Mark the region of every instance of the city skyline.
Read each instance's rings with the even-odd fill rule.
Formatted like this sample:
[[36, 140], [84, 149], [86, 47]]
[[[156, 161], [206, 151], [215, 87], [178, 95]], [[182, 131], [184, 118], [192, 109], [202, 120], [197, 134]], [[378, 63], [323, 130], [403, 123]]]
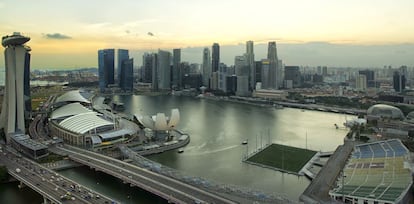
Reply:
[[[37, 58], [33, 60], [33, 67], [56, 68], [97, 67], [96, 50], [110, 48], [122, 48], [131, 50], [131, 54], [136, 58], [134, 52], [155, 51], [159, 48], [164, 50], [178, 48], [183, 48], [182, 60], [201, 63], [202, 52], [198, 53], [198, 58], [186, 56], [185, 49], [210, 47], [215, 42], [219, 43], [224, 55], [225, 46], [233, 47], [251, 40], [257, 45], [265, 44], [269, 41], [275, 41], [280, 45], [279, 54], [286, 63], [300, 65], [321, 65], [358, 66], [351, 63], [346, 65], [339, 60], [335, 61], [326, 56], [320, 59], [316, 56], [307, 56], [311, 59], [298, 60], [297, 57], [284, 54], [283, 45], [290, 47], [305, 46], [307, 52], [313, 52], [314, 42], [331, 45], [329, 53], [336, 49], [345, 50], [352, 46], [362, 49], [389, 46], [390, 52], [409, 53], [404, 56], [390, 57], [390, 62], [363, 62], [360, 66], [387, 64], [396, 64], [403, 59], [402, 64], [413, 65], [407, 63], [409, 57], [414, 51], [414, 22], [411, 21], [414, 17], [410, 9], [414, 7], [414, 2], [402, 0], [397, 2], [381, 1], [368, 1], [326, 2], [321, 0], [312, 2], [302, 1], [293, 3], [278, 1], [261, 1], [255, 4], [248, 1], [228, 1], [224, 2], [214, 1], [185, 1], [177, 2], [147, 1], [126, 1], [121, 4], [94, 1], [82, 2], [61, 2], [49, 1], [20, 3], [15, 1], [0, 1], [0, 11], [4, 14], [0, 22], [0, 31], [3, 35], [17, 31], [32, 37], [32, 48], [37, 52]], [[231, 53], [232, 57], [220, 56], [224, 63], [231, 64], [235, 56], [244, 53], [243, 49], [236, 53]], [[377, 58], [383, 58], [381, 53], [371, 53]], [[340, 53], [332, 57], [337, 58], [345, 53]], [[261, 60], [260, 55], [256, 54], [256, 60]], [[12, 15], [17, 11], [19, 15]], [[2, 58], [0, 64], [4, 64]]]

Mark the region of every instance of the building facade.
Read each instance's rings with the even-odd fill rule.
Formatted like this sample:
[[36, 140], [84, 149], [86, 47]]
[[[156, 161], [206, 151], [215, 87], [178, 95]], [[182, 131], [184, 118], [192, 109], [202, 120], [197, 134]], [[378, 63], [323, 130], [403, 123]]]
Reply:
[[123, 60], [121, 65], [120, 80], [120, 86], [121, 90], [129, 92], [133, 91], [134, 76], [133, 69], [133, 59], [131, 58], [132, 59]]
[[6, 48], [4, 52], [5, 56], [5, 91], [3, 98], [2, 108], [0, 118], [0, 128], [3, 128], [6, 136], [6, 141], [10, 143], [10, 135], [16, 132], [25, 133], [25, 115], [29, 117], [27, 106], [27, 100], [30, 100], [30, 89], [28, 76], [30, 69], [30, 54], [31, 48], [24, 44], [31, 38], [20, 35], [20, 33], [14, 33], [10, 36], [4, 36], [2, 39], [2, 45]]
[[182, 79], [183, 73], [182, 75], [180, 67], [181, 59], [181, 49], [173, 49], [173, 58], [172, 77], [172, 88], [175, 89], [181, 89], [182, 87]]
[[203, 49], [202, 66], [202, 76], [203, 86], [210, 88], [210, 84], [209, 86], [211, 75], [211, 65], [212, 59], [211, 61], [211, 56], [209, 48], [205, 48]]
[[110, 85], [114, 84], [114, 67], [115, 57], [114, 59], [115, 54], [115, 50], [113, 49], [105, 49], [101, 50], [98, 50], [98, 61], [99, 81], [99, 87], [101, 92], [105, 91], [106, 87], [107, 89], [109, 84]]
[[117, 80], [119, 84], [121, 80], [122, 67], [122, 64], [124, 60], [128, 60], [129, 58], [129, 51], [125, 49], [118, 49], [117, 52]]
[[256, 80], [255, 64], [254, 55], [254, 42], [252, 41], [247, 41], [246, 44], [246, 55], [245, 53], [246, 58], [246, 62], [248, 67], [249, 77], [249, 90], [253, 90], [255, 86]]

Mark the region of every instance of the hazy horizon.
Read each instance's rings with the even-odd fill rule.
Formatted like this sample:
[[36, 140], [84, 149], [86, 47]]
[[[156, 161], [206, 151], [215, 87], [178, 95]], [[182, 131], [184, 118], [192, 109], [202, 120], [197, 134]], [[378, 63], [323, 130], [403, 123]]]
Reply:
[[[122, 48], [129, 49], [137, 64], [141, 61], [139, 53], [145, 50], [183, 48], [183, 60], [200, 63], [201, 57], [199, 50], [206, 46], [210, 47], [215, 41], [221, 45], [222, 62], [232, 65], [235, 55], [244, 54], [244, 42], [251, 40], [258, 44], [255, 48], [257, 60], [265, 57], [267, 41], [277, 41], [279, 57], [288, 65], [316, 66], [320, 65], [352, 67], [381, 67], [385, 65], [399, 66], [401, 65], [414, 66], [412, 61], [414, 40], [414, 1], [410, 0], [389, 1], [385, 0], [348, 1], [300, 0], [292, 2], [280, 0], [261, 0], [253, 2], [246, 0], [209, 1], [195, 0], [170, 1], [156, 0], [124, 0], [120, 2], [92, 0], [86, 1], [77, 0], [67, 1], [44, 0], [40, 1], [8, 0], [0, 0], [0, 33], [3, 37], [17, 31], [32, 38], [27, 44], [32, 48], [32, 68], [54, 68], [95, 67], [97, 63], [97, 50], [105, 48]], [[0, 62], [4, 67], [4, 57], [0, 57]]]
[[[384, 45], [352, 45], [334, 44], [322, 42], [311, 42], [309, 43], [297, 43], [293, 44], [287, 43], [277, 43], [278, 58], [283, 60], [284, 64], [288, 65], [307, 66], [314, 67], [318, 66], [339, 67], [381, 68], [385, 66], [390, 66], [397, 68], [403, 65], [414, 67], [414, 61], [412, 57], [414, 54], [414, 44]], [[49, 54], [37, 53], [36, 50], [31, 50], [31, 69], [70, 69], [96, 67], [98, 62], [97, 52], [74, 54]], [[243, 55], [245, 52], [245, 44], [240, 44], [236, 45], [228, 45], [220, 46], [220, 61], [228, 65], [233, 65], [235, 56]], [[185, 61], [191, 63], [202, 63], [202, 49], [208, 47], [211, 51], [211, 46], [203, 46], [201, 47], [192, 47], [182, 48], [181, 61]], [[142, 65], [142, 55], [146, 52], [157, 52], [158, 49], [146, 50], [138, 50], [130, 49], [130, 57], [134, 59], [134, 66], [138, 67]], [[267, 57], [267, 44], [255, 44], [254, 49], [256, 62]], [[0, 68], [4, 68], [4, 55], [0, 60]], [[166, 50], [172, 52], [172, 49], [161, 49]], [[126, 46], [122, 48], [128, 49]], [[30, 47], [30, 40], [28, 44]]]

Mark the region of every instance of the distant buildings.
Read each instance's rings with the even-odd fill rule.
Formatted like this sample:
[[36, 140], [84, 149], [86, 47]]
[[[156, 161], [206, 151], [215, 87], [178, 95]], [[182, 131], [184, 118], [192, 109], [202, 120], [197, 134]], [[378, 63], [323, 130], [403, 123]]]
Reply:
[[104, 49], [102, 50], [98, 50], [98, 62], [99, 82], [99, 87], [101, 92], [104, 92], [107, 87], [108, 89], [108, 85], [113, 85], [115, 81], [114, 80], [114, 68], [115, 58], [114, 60], [115, 54], [115, 50], [113, 49]]
[[133, 71], [133, 59], [125, 59], [127, 60], [123, 60], [121, 64], [120, 76], [120, 80], [119, 85], [121, 89], [121, 90], [129, 92], [133, 91], [134, 76]]
[[406, 80], [405, 76], [402, 72], [398, 71], [395, 71], [393, 77], [393, 87], [396, 92], [403, 92], [401, 91], [405, 90], [405, 86]]
[[285, 69], [285, 85], [284, 87], [289, 89], [290, 88], [296, 88], [301, 86], [301, 75], [300, 71], [299, 66], [286, 66]]
[[122, 64], [124, 60], [128, 60], [129, 58], [129, 51], [125, 49], [118, 49], [117, 52], [117, 77], [118, 75], [117, 80], [119, 84], [121, 80], [121, 74], [119, 74], [123, 72], [121, 70], [122, 68]]
[[360, 91], [366, 91], [367, 87], [367, 79], [366, 75], [359, 74], [356, 78], [356, 89]]
[[211, 69], [212, 71], [211, 62], [212, 64], [211, 56], [209, 48], [205, 48], [203, 49], [202, 64], [202, 76], [203, 86], [204, 86], [208, 88], [210, 87]]
[[375, 80], [375, 74], [373, 70], [369, 70], [367, 69], [365, 70], [361, 70], [359, 71], [359, 75], [364, 75], [366, 79], [366, 87], [372, 88], [376, 87]]
[[18, 132], [25, 134], [25, 119], [29, 119], [31, 110], [30, 103], [30, 88], [29, 84], [30, 64], [30, 54], [31, 48], [24, 44], [31, 38], [20, 35], [21, 34], [16, 32], [9, 36], [4, 36], [2, 40], [2, 44], [5, 48], [5, 69], [6, 73], [5, 80], [5, 90], [0, 119], [0, 128], [3, 128], [6, 136], [6, 141], [10, 143], [10, 134]]
[[171, 57], [171, 53], [167, 51], [161, 50], [159, 50], [158, 53], [157, 68], [156, 66], [157, 72], [157, 80], [153, 81], [153, 83], [158, 83], [157, 87], [161, 90], [169, 90], [171, 87], [171, 70], [170, 65]]
[[[101, 92], [105, 92], [109, 88], [116, 86], [115, 81], [115, 49], [103, 49], [98, 51], [98, 61], [99, 83], [99, 87]], [[134, 83], [133, 74], [133, 59], [129, 59], [129, 51], [125, 49], [117, 49], [117, 80], [119, 88], [124, 91], [133, 91], [133, 81]]]
[[212, 73], [210, 87], [211, 89], [216, 90], [218, 89], [218, 74], [220, 63], [220, 47], [218, 43], [214, 43], [212, 47]]
[[181, 62], [181, 49], [173, 49], [173, 58], [172, 77], [172, 88], [174, 89], [178, 89], [182, 88], [182, 76], [180, 64]]
[[253, 41], [247, 41], [246, 44], [246, 53], [245, 55], [247, 68], [249, 79], [249, 90], [253, 90], [255, 86], [256, 82], [255, 64], [254, 55], [254, 45]]

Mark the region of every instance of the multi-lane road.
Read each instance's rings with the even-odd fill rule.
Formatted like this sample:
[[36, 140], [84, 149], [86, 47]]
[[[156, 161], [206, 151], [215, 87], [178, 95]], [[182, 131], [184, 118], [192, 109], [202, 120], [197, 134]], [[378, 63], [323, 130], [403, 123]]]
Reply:
[[62, 147], [56, 147], [57, 151], [68, 155], [73, 160], [101, 171], [118, 178], [126, 182], [153, 193], [173, 203], [237, 203], [233, 201], [216, 194], [207, 191], [187, 184], [177, 180], [142, 168], [116, 159], [89, 151], [66, 145]]
[[9, 174], [25, 185], [36, 191], [44, 197], [46, 202], [51, 203], [96, 203], [100, 204], [113, 203], [119, 203], [112, 199], [80, 185], [74, 181], [71, 180], [60, 175], [56, 172], [48, 169], [39, 164], [20, 156], [19, 154], [8, 150], [7, 148], [3, 147], [0, 153], [0, 162], [7, 167]]

